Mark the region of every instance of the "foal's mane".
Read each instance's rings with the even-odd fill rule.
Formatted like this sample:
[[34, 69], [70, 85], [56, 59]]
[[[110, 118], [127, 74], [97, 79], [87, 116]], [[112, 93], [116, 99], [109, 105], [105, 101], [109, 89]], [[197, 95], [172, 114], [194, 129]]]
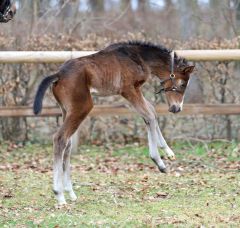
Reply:
[[0, 12], [3, 14], [5, 10], [6, 10], [9, 5], [10, 7], [11, 1], [9, 0], [2, 0], [0, 4]]
[[[170, 55], [173, 50], [169, 49], [162, 45], [151, 43], [153, 42], [149, 42], [134, 40], [132, 41], [120, 42], [109, 45], [105, 50], [117, 50], [121, 52], [124, 50], [125, 53], [127, 49], [130, 49], [136, 47], [140, 50], [143, 58], [150, 59], [154, 57], [152, 56], [155, 56], [159, 58], [164, 62], [169, 64], [170, 60]], [[180, 57], [175, 53], [174, 57], [174, 61], [177, 66], [180, 66], [187, 65], [188, 61], [184, 58]]]

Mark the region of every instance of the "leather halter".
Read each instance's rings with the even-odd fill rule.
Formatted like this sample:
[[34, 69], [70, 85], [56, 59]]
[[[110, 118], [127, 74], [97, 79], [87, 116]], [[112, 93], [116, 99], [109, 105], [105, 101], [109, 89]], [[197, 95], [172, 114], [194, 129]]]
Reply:
[[[161, 89], [160, 87], [160, 90], [155, 94], [158, 94], [162, 92], [171, 92], [169, 91], [175, 92], [182, 93], [182, 90], [177, 87], [179, 86], [177, 86], [175, 81], [174, 66], [174, 54], [175, 54], [173, 50], [170, 54], [170, 73], [169, 78], [166, 79], [160, 82]], [[172, 86], [165, 88], [164, 86], [167, 81], [169, 81], [169, 79], [172, 83]]]

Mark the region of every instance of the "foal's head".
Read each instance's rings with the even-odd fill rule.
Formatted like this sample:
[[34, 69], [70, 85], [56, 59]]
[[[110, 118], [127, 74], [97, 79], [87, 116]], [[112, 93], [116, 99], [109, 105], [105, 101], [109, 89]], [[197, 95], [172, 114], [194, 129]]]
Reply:
[[194, 65], [190, 65], [185, 59], [177, 57], [175, 53], [173, 52], [171, 53], [170, 54], [171, 58], [170, 56], [169, 70], [166, 70], [164, 74], [164, 78], [165, 78], [161, 83], [162, 87], [161, 92], [165, 92], [167, 101], [169, 106], [169, 111], [173, 113], [176, 113], [181, 111], [182, 109], [185, 91], [188, 85], [189, 79], [190, 79], [190, 75], [193, 71], [195, 66]]

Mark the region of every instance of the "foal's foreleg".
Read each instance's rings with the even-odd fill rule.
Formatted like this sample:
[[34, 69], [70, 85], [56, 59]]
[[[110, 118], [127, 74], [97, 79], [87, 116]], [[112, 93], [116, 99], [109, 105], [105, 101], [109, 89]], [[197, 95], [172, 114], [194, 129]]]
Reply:
[[150, 155], [155, 164], [156, 164], [161, 172], [166, 172], [166, 167], [161, 158], [160, 157], [157, 146], [157, 137], [158, 139], [156, 132], [156, 122], [154, 117], [149, 114], [144, 117], [145, 122], [147, 126], [148, 134], [148, 138]]
[[70, 170], [71, 169], [70, 164], [70, 159], [72, 143], [72, 138], [71, 138], [68, 143], [66, 148], [64, 152], [63, 163], [63, 178], [64, 190], [68, 192], [72, 201], [75, 201], [77, 198], [76, 194], [74, 192], [72, 186]]
[[157, 143], [157, 138], [156, 123], [155, 114], [148, 105], [140, 90], [136, 88], [135, 90], [135, 88], [131, 90], [123, 94], [123, 95], [133, 106], [136, 110], [143, 118], [147, 126], [148, 135], [148, 139], [150, 156], [161, 172], [166, 172], [166, 167], [162, 160], [161, 160], [160, 156], [158, 152]]
[[167, 156], [170, 160], [175, 160], [175, 155], [174, 153], [168, 145], [165, 140], [163, 136], [159, 127], [158, 122], [156, 126], [158, 137], [158, 143], [160, 147], [161, 148], [163, 149]]
[[147, 104], [150, 110], [154, 113], [155, 117], [156, 124], [157, 138], [157, 142], [159, 147], [164, 150], [164, 151], [167, 155], [170, 160], [175, 160], [175, 155], [174, 153], [170, 148], [166, 142], [162, 134], [157, 121], [156, 117], [156, 113], [154, 108], [150, 102], [145, 99], [145, 101]]

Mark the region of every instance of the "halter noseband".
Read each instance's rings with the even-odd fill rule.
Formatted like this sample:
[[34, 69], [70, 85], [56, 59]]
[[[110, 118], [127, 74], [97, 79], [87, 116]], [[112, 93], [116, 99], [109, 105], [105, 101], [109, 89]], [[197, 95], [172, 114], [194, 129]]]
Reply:
[[[160, 82], [161, 89], [160, 87], [160, 90], [155, 94], [158, 94], [162, 92], [169, 92], [169, 91], [181, 93], [182, 92], [178, 87], [176, 84], [175, 80], [174, 67], [174, 54], [175, 54], [173, 50], [170, 55], [171, 56], [170, 61], [170, 73], [169, 78], [166, 79]], [[168, 81], [171, 80], [172, 84], [172, 86], [170, 87], [164, 88], [164, 84]]]

